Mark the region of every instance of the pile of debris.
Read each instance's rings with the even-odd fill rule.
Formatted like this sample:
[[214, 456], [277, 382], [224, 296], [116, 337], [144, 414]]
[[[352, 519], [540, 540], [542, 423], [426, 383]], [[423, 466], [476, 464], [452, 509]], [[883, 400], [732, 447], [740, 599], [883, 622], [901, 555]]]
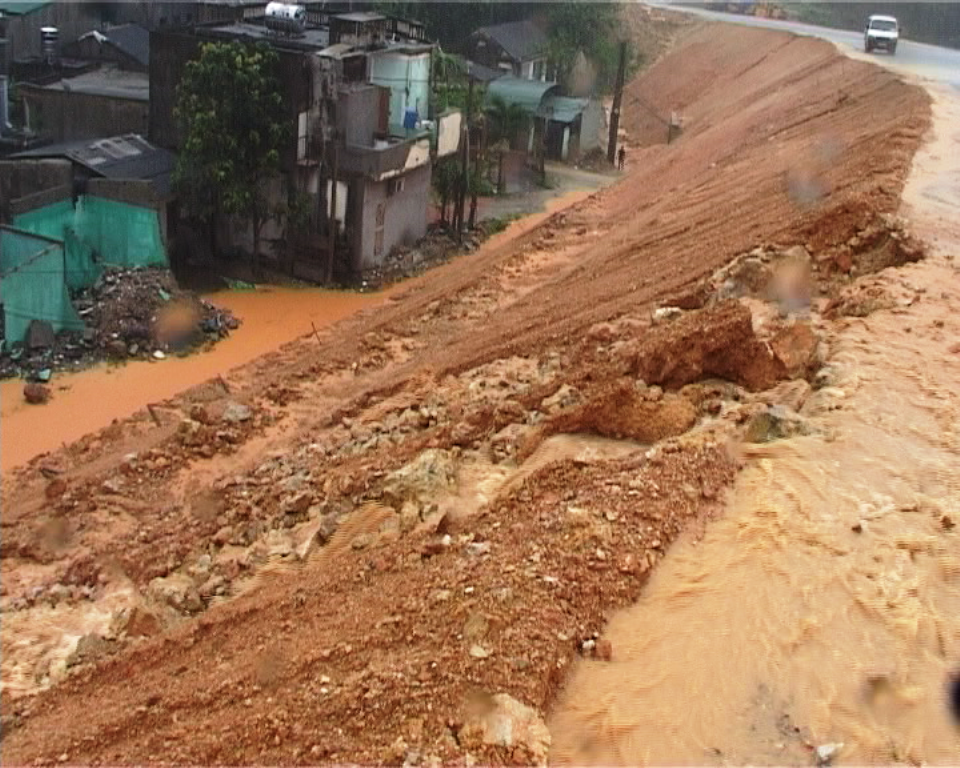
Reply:
[[392, 283], [419, 275], [432, 268], [451, 260], [456, 257], [477, 250], [486, 239], [502, 230], [503, 222], [498, 219], [489, 219], [478, 223], [475, 229], [465, 234], [462, 242], [458, 242], [454, 231], [443, 225], [434, 226], [414, 247], [398, 246], [385, 258], [383, 264], [378, 268], [363, 273], [361, 286], [363, 290], [377, 290]]
[[239, 326], [239, 320], [228, 311], [217, 307], [187, 291], [180, 289], [170, 270], [155, 268], [121, 269], [107, 270], [92, 287], [80, 290], [71, 299], [85, 326], [82, 331], [66, 331], [56, 334], [46, 321], [32, 321], [24, 340], [10, 340], [0, 357], [0, 379], [17, 376], [45, 382], [54, 370], [77, 369], [105, 359], [149, 358], [161, 359], [170, 353], [183, 353], [224, 337]]

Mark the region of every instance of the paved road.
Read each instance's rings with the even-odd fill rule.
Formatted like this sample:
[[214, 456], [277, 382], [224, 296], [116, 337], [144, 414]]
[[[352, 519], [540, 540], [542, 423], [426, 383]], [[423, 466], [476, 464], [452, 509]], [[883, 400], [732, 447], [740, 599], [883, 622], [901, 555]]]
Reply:
[[[898, 46], [897, 54], [893, 56], [882, 53], [870, 55], [869, 59], [897, 71], [949, 84], [960, 90], [960, 50], [948, 49], [903, 39]], [[731, 23], [789, 31], [795, 34], [818, 37], [832, 42], [846, 52], [863, 52], [863, 38], [862, 33], [815, 26], [796, 22], [782, 21], [708, 11], [698, 8], [681, 7], [671, 2], [654, 2], [646, 3], [652, 6], [690, 13], [703, 17]], [[864, 5], [865, 16], [869, 13], [868, 6]]]

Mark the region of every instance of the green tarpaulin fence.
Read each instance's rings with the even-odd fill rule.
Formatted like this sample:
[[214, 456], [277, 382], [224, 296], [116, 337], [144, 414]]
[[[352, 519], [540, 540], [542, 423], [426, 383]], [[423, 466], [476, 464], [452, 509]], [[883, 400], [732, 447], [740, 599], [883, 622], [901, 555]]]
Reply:
[[63, 244], [25, 232], [2, 228], [0, 232], [0, 299], [4, 307], [4, 336], [11, 341], [22, 340], [31, 322], [36, 319], [47, 321], [58, 332], [65, 329], [82, 330], [83, 324], [70, 301], [66, 282], [64, 249]]
[[92, 196], [82, 196], [75, 207], [71, 200], [60, 201], [16, 216], [13, 223], [14, 230], [4, 229], [0, 243], [0, 277], [3, 283], [0, 294], [5, 316], [5, 338], [10, 342], [21, 341], [31, 319], [48, 320], [56, 330], [84, 327], [69, 301], [69, 291], [92, 286], [106, 266], [131, 268], [168, 265], [157, 210]]

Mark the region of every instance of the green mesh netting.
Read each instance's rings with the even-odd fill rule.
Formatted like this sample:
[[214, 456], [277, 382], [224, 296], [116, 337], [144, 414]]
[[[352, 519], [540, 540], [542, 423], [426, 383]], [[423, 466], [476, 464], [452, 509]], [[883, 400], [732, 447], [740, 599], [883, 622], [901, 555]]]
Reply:
[[79, 239], [91, 248], [97, 260], [106, 265], [129, 267], [167, 266], [167, 258], [163, 245], [158, 214], [155, 210], [92, 196], [83, 196], [78, 203], [75, 231]]
[[[93, 286], [105, 266], [128, 267], [167, 266], [168, 262], [163, 244], [158, 213], [152, 209], [91, 196], [82, 196], [75, 209], [71, 200], [65, 200], [18, 215], [12, 223], [17, 231], [3, 229], [0, 246], [0, 274], [3, 282], [0, 297], [4, 307], [5, 335], [8, 342], [21, 341], [31, 320], [37, 319], [50, 321], [55, 330], [84, 328], [69, 300], [69, 290]], [[48, 239], [31, 237], [31, 233]]]
[[8, 342], [22, 341], [31, 321], [35, 319], [48, 321], [57, 332], [66, 329], [82, 330], [83, 324], [70, 301], [66, 283], [64, 248], [61, 243], [5, 228], [0, 228], [0, 293], [4, 314], [4, 335]]
[[104, 266], [135, 267], [166, 266], [168, 262], [163, 245], [158, 214], [155, 210], [92, 196], [81, 196], [75, 210], [71, 201], [65, 200], [16, 216], [13, 223], [16, 228], [64, 241], [67, 285], [72, 289], [90, 286], [97, 280]]

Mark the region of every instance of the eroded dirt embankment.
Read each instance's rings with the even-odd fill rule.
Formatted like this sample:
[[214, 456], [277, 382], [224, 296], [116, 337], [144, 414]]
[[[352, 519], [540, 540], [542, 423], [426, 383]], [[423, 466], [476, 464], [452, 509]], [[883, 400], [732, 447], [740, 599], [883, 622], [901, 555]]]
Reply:
[[[495, 244], [425, 277], [387, 307], [342, 324], [319, 340], [300, 341], [219, 383], [189, 393], [147, 417], [125, 422], [31, 466], [5, 484], [3, 530], [4, 754], [8, 761], [249, 763], [442, 760], [543, 761], [551, 739], [541, 720], [578, 653], [608, 661], [617, 652], [601, 634], [607, 612], [632, 602], [673, 538], [715, 512], [740, 463], [731, 446], [746, 428], [756, 436], [798, 426], [788, 411], [769, 412], [769, 403], [794, 406], [823, 359], [818, 327], [791, 313], [798, 296], [787, 286], [776, 308], [766, 303], [782, 267], [796, 262], [815, 275], [815, 307], [860, 274], [919, 257], [915, 244], [877, 214], [895, 210], [906, 170], [927, 123], [927, 97], [874, 67], [844, 61], [826, 44], [750, 29], [695, 33], [636, 85], [684, 83], [685, 134], [674, 144], [631, 153], [629, 178], [511, 242]], [[652, 328], [651, 310], [676, 303], [688, 312], [659, 314]], [[515, 723], [507, 740], [495, 721], [501, 715]], [[738, 255], [736, 275], [717, 271]]]

